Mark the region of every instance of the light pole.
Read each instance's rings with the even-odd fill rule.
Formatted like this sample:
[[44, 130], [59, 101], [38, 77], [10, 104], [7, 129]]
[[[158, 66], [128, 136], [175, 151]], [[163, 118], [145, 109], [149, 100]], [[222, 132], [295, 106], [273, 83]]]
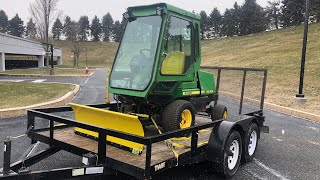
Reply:
[[309, 15], [310, 5], [310, 0], [306, 0], [306, 8], [304, 24], [304, 35], [303, 39], [302, 54], [301, 63], [300, 76], [299, 91], [297, 95], [295, 96], [298, 98], [303, 98], [306, 96], [303, 93], [304, 74], [305, 65], [306, 53], [307, 42], [308, 30]]

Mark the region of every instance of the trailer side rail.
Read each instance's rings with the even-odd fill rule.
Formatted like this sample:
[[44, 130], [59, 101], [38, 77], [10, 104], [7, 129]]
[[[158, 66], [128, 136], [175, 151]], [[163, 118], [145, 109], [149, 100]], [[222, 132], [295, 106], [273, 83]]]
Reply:
[[[247, 77], [247, 73], [250, 72], [262, 72], [263, 74], [263, 78], [261, 94], [260, 99], [260, 108], [261, 112], [263, 111], [264, 107], [264, 101], [266, 88], [267, 76], [267, 69], [261, 68], [243, 68], [231, 67], [227, 67], [207, 66], [201, 66], [201, 69], [208, 70], [217, 70], [216, 85], [216, 90], [218, 93], [220, 88], [221, 72], [222, 70], [231, 71], [240, 71], [243, 73], [242, 82], [241, 92], [239, 96], [240, 96], [240, 102], [239, 111], [239, 115], [242, 114], [243, 105], [244, 95]], [[215, 101], [215, 106], [217, 103], [217, 101]]]
[[[179, 163], [183, 163], [183, 159], [189, 159], [200, 154], [200, 153], [204, 152], [206, 145], [201, 148], [197, 146], [198, 142], [198, 132], [203, 129], [211, 128], [222, 120], [192, 127], [147, 137], [142, 137], [118, 131], [110, 129], [106, 129], [88, 124], [87, 124], [70, 119], [47, 113], [72, 111], [71, 107], [59, 107], [57, 108], [52, 108], [32, 110], [28, 110], [28, 117], [27, 128], [29, 129], [28, 136], [32, 139], [33, 143], [36, 141], [44, 142], [50, 145], [50, 147], [55, 147], [59, 149], [70, 150], [74, 153], [80, 155], [88, 153], [85, 149], [69, 145], [54, 138], [54, 131], [62, 128], [71, 127], [77, 127], [87, 129], [98, 133], [99, 135], [97, 140], [98, 144], [98, 164], [106, 164], [117, 170], [122, 171], [132, 169], [132, 173], [137, 177], [141, 176], [143, 173], [143, 177], [149, 177], [156, 173], [161, 172], [161, 171], [154, 172], [153, 167], [151, 165], [151, 158], [152, 144], [166, 140], [175, 137], [183, 136], [185, 134], [191, 134], [191, 144], [192, 144], [190, 153], [179, 156], [179, 161]], [[144, 169], [134, 170], [136, 168], [122, 162], [109, 158], [106, 152], [107, 145], [106, 138], [107, 135], [128, 140], [134, 142], [142, 144], [146, 146], [146, 152], [145, 167]], [[35, 120], [37, 116], [40, 120], [49, 120], [50, 124], [50, 128], [35, 129]], [[171, 159], [171, 163], [167, 164], [166, 169], [176, 165], [178, 161], [176, 158]], [[39, 132], [47, 131], [50, 130], [50, 137], [45, 137], [39, 134]], [[103, 104], [98, 105], [92, 105], [95, 107], [109, 107]], [[65, 124], [61, 126], [54, 126], [55, 122]], [[115, 104], [111, 104], [113, 107]]]

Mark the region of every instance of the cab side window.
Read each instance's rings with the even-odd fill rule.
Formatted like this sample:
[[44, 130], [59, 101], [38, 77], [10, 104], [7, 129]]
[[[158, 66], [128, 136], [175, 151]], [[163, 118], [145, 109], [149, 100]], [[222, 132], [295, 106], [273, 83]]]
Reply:
[[165, 43], [165, 50], [167, 54], [166, 58], [163, 61], [161, 71], [162, 74], [171, 75], [178, 75], [185, 74], [192, 65], [192, 40], [192, 22], [187, 21], [173, 16], [172, 15], [168, 24], [168, 30]]

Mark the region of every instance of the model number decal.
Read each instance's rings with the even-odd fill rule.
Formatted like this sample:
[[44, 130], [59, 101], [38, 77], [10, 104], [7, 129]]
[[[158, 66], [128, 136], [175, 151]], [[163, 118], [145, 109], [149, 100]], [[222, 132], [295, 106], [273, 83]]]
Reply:
[[156, 171], [160, 170], [164, 168], [165, 168], [165, 162], [163, 162], [154, 166], [155, 170]]

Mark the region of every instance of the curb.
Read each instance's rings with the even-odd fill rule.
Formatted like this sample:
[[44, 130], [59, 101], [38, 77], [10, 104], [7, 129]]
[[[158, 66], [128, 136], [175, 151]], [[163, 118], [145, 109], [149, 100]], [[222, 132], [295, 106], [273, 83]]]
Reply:
[[92, 73], [88, 75], [46, 75], [30, 74], [0, 74], [0, 76], [16, 77], [63, 77], [67, 78], [72, 77], [70, 78], [77, 77], [89, 77], [93, 75], [95, 73]]
[[[267, 102], [265, 102], [264, 105], [265, 108], [272, 110], [290, 115], [315, 121], [320, 122], [320, 115], [315, 114], [306, 112], [291, 108], [282, 106], [275, 104]], [[220, 91], [219, 94], [221, 94], [223, 96], [229, 97], [233, 99], [238, 99], [241, 97], [239, 96], [231, 93]], [[251, 103], [260, 103], [260, 100], [257, 100], [245, 97], [244, 100], [247, 101]]]
[[[0, 76], [17, 77], [58, 77], [67, 78], [84, 77], [89, 77], [93, 75], [99, 68], [97, 68], [93, 70], [92, 71], [90, 74], [86, 75], [48, 75], [32, 74], [10, 74], [0, 73]], [[66, 67], [65, 69], [67, 69]], [[72, 69], [71, 67], [70, 69]]]
[[47, 82], [45, 83], [52, 84], [64, 84], [73, 85], [74, 87], [75, 88], [71, 91], [70, 91], [63, 96], [57, 99], [47, 102], [36, 104], [28, 106], [11, 108], [4, 109], [0, 109], [0, 118], [5, 118], [16, 117], [27, 114], [27, 109], [31, 109], [41, 107], [51, 107], [64, 105], [70, 102], [72, 99], [78, 92], [80, 88], [80, 86], [76, 84], [64, 83]]

